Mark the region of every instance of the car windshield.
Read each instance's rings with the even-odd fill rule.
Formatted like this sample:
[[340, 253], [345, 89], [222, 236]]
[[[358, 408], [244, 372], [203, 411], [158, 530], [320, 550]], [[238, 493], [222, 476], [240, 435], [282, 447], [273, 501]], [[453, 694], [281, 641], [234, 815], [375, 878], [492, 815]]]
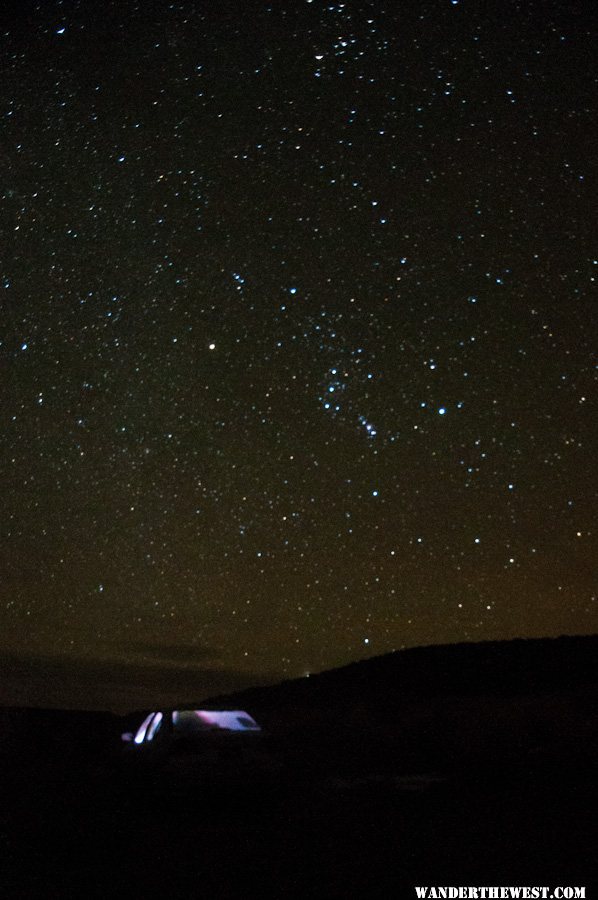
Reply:
[[230, 710], [219, 711], [207, 710], [185, 710], [173, 712], [173, 725], [175, 734], [191, 734], [214, 730], [233, 731], [259, 731], [260, 727], [246, 712]]

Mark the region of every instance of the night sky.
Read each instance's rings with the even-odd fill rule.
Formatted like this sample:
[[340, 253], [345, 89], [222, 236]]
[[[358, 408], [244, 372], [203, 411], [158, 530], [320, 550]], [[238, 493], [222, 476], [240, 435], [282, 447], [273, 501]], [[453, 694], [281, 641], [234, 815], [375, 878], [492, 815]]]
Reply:
[[189, 2], [23, 0], [1, 13], [0, 144], [2, 360], [0, 651], [22, 670], [98, 672], [119, 691], [145, 671], [184, 669], [199, 695], [218, 687], [296, 676], [412, 645], [593, 632], [598, 628], [596, 568], [596, 289], [598, 281], [596, 33], [587, 8], [577, 3], [452, 0]]

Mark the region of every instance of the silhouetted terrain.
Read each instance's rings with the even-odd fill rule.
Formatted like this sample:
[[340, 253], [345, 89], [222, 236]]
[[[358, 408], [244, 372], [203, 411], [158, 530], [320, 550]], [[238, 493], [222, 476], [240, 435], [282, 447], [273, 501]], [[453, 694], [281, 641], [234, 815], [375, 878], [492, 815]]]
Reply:
[[245, 708], [264, 726], [264, 757], [260, 766], [236, 756], [209, 763], [191, 756], [182, 761], [145, 757], [120, 741], [120, 733], [139, 725], [143, 712], [120, 717], [107, 713], [25, 709], [0, 710], [0, 782], [2, 786], [0, 863], [3, 897], [106, 897], [131, 892], [148, 896], [167, 890], [171, 896], [413, 897], [413, 884], [493, 884], [590, 885], [595, 874], [598, 725], [598, 638], [584, 637], [412, 649], [292, 682], [207, 701], [180, 705]]
[[307, 700], [310, 705], [344, 702], [348, 692], [377, 705], [400, 704], [405, 695], [429, 696], [497, 694], [503, 696], [542, 691], [571, 689], [598, 681], [598, 636], [564, 636], [556, 639], [523, 639], [508, 641], [458, 644], [412, 648], [354, 663], [347, 666], [270, 687], [253, 689], [230, 695], [241, 701], [276, 704]]

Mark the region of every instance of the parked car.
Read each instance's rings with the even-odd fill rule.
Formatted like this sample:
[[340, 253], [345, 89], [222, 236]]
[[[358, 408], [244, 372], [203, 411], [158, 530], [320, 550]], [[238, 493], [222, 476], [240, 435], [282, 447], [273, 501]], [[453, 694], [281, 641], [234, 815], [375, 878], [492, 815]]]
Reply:
[[159, 711], [148, 714], [135, 732], [124, 733], [121, 737], [126, 746], [125, 752], [129, 762], [136, 761], [142, 766], [159, 767], [163, 771], [184, 780], [217, 773], [233, 772], [241, 774], [250, 770], [270, 770], [277, 765], [271, 749], [262, 729], [251, 715], [241, 710], [206, 710], [184, 709], [171, 711]]

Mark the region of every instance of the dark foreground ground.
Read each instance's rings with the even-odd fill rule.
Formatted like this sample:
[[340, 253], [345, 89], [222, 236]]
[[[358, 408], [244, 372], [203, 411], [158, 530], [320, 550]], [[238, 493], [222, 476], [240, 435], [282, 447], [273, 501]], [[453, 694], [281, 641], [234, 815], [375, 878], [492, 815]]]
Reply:
[[168, 781], [163, 770], [141, 772], [133, 768], [94, 766], [76, 771], [56, 763], [14, 773], [3, 785], [0, 893], [1, 897], [112, 897], [116, 896], [225, 897], [414, 897], [413, 884], [586, 885], [592, 898], [598, 852], [596, 821], [596, 770], [552, 762], [456, 773], [335, 773], [333, 765], [315, 772], [226, 770], [205, 771], [198, 779]]

